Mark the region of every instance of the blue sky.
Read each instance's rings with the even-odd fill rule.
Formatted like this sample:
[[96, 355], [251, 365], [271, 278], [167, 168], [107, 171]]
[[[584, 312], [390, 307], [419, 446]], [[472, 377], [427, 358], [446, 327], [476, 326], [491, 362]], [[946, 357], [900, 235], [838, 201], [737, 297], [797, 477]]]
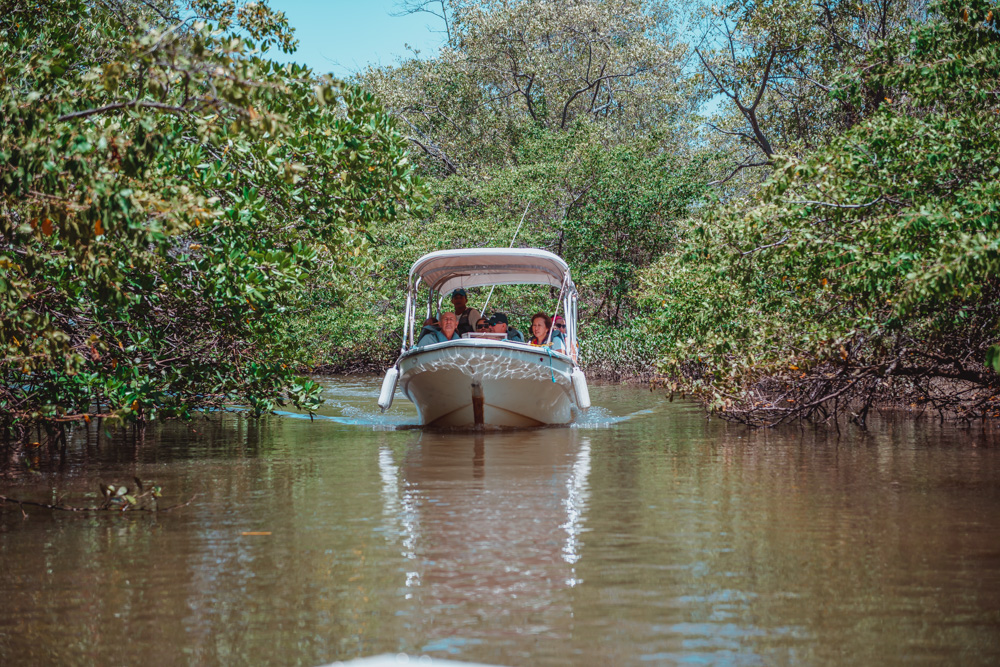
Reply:
[[435, 17], [425, 13], [400, 17], [390, 16], [398, 10], [397, 0], [270, 0], [269, 4], [272, 8], [285, 12], [299, 42], [298, 50], [289, 57], [273, 49], [268, 55], [278, 61], [293, 60], [307, 65], [319, 73], [331, 72], [336, 76], [345, 77], [371, 64], [389, 65], [408, 55], [407, 44], [420, 49], [422, 57], [431, 56], [443, 42], [442, 23]]

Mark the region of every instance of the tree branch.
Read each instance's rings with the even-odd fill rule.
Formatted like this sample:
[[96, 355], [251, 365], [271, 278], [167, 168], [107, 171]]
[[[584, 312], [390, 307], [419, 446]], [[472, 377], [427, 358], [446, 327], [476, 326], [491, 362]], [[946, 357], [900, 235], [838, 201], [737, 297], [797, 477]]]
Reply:
[[197, 493], [185, 502], [159, 509], [129, 506], [115, 507], [79, 507], [20, 500], [4, 496], [0, 496], [0, 503], [9, 503], [43, 508], [52, 510], [74, 512], [107, 512], [122, 513], [127, 511], [132, 512], [138, 512], [161, 513], [184, 507], [189, 505], [198, 497]]
[[769, 160], [761, 162], [745, 162], [753, 156], [748, 156], [739, 164], [723, 179], [710, 182], [709, 185], [712, 186], [722, 185], [732, 179], [736, 174], [744, 169], [748, 168], [766, 166], [770, 166], [774, 163]]
[[57, 121], [63, 121], [87, 117], [93, 115], [124, 108], [149, 108], [176, 114], [182, 114], [187, 111], [184, 107], [148, 101], [131, 100], [133, 101], [115, 103], [95, 108], [68, 113], [57, 118]]
[[849, 204], [851, 205], [835, 204], [826, 202], [807, 200], [788, 200], [788, 203], [794, 204], [813, 205], [842, 209], [857, 209], [870, 207], [882, 201], [885, 198], [881, 195], [870, 202], [862, 204]]

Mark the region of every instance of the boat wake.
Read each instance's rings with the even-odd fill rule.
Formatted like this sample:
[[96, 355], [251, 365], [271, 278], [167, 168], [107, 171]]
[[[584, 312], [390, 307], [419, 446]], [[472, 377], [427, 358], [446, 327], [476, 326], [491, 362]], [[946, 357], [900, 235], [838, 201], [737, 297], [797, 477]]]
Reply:
[[[422, 425], [412, 405], [397, 393], [392, 412], [381, 413], [375, 405], [373, 398], [378, 392], [380, 378], [367, 376], [363, 377], [327, 376], [316, 378], [324, 387], [324, 402], [316, 413], [311, 414], [289, 410], [280, 410], [273, 413], [284, 418], [325, 422], [380, 431], [415, 430], [452, 431], [456, 429], [426, 427]], [[585, 430], [606, 429], [631, 420], [641, 419], [658, 411], [655, 407], [642, 409], [619, 415], [613, 408], [629, 408], [628, 402], [616, 401], [605, 387], [596, 386], [595, 391], [597, 402], [585, 413], [574, 408], [574, 419], [568, 424], [557, 426], [546, 426], [512, 429], [525, 431], [554, 428], [567, 428]], [[487, 432], [510, 429], [486, 428]], [[605, 404], [600, 405], [603, 397]]]
[[[415, 430], [450, 431], [460, 430], [467, 431], [471, 429], [435, 428], [421, 425], [415, 414], [383, 414], [340, 401], [330, 399], [321, 409], [325, 413], [305, 413], [277, 410], [273, 414], [292, 419], [332, 422], [348, 426], [365, 427], [378, 431]], [[556, 428], [568, 428], [586, 430], [614, 428], [615, 425], [656, 412], [652, 409], [643, 409], [624, 415], [616, 415], [601, 406], [594, 406], [584, 413], [577, 413], [574, 421], [569, 424], [526, 428], [494, 428], [484, 429], [489, 431], [502, 430], [534, 430]], [[369, 394], [358, 396], [368, 402], [372, 399]], [[327, 414], [331, 412], [340, 412], [340, 414]]]
[[614, 415], [609, 411], [599, 406], [593, 406], [587, 412], [576, 415], [576, 420], [567, 426], [572, 428], [583, 429], [594, 429], [611, 428], [619, 424], [641, 416], [654, 413], [654, 409], [642, 409], [626, 415]]

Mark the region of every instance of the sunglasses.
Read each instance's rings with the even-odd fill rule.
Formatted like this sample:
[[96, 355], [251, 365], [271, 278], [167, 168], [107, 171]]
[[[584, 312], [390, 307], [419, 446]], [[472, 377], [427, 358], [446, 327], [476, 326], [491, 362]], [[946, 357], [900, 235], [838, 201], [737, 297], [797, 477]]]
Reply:
[[489, 327], [489, 325], [485, 324], [480, 324], [482, 325], [477, 325], [476, 328], [478, 330], [484, 329], [488, 329]]
[[557, 328], [564, 329], [566, 328], [566, 324], [562, 323], [558, 324], [553, 325]]

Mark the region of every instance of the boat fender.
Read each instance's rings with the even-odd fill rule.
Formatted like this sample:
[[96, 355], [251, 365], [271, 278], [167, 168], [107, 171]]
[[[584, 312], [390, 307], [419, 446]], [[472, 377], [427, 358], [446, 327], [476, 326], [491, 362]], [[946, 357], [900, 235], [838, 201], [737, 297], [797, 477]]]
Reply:
[[391, 407], [399, 376], [399, 372], [398, 368], [394, 366], [387, 370], [382, 384], [380, 394], [378, 400], [378, 405], [383, 413]]
[[584, 372], [581, 369], [577, 368], [571, 373], [572, 383], [576, 397], [577, 404], [580, 409], [586, 411], [591, 405], [589, 391]]

